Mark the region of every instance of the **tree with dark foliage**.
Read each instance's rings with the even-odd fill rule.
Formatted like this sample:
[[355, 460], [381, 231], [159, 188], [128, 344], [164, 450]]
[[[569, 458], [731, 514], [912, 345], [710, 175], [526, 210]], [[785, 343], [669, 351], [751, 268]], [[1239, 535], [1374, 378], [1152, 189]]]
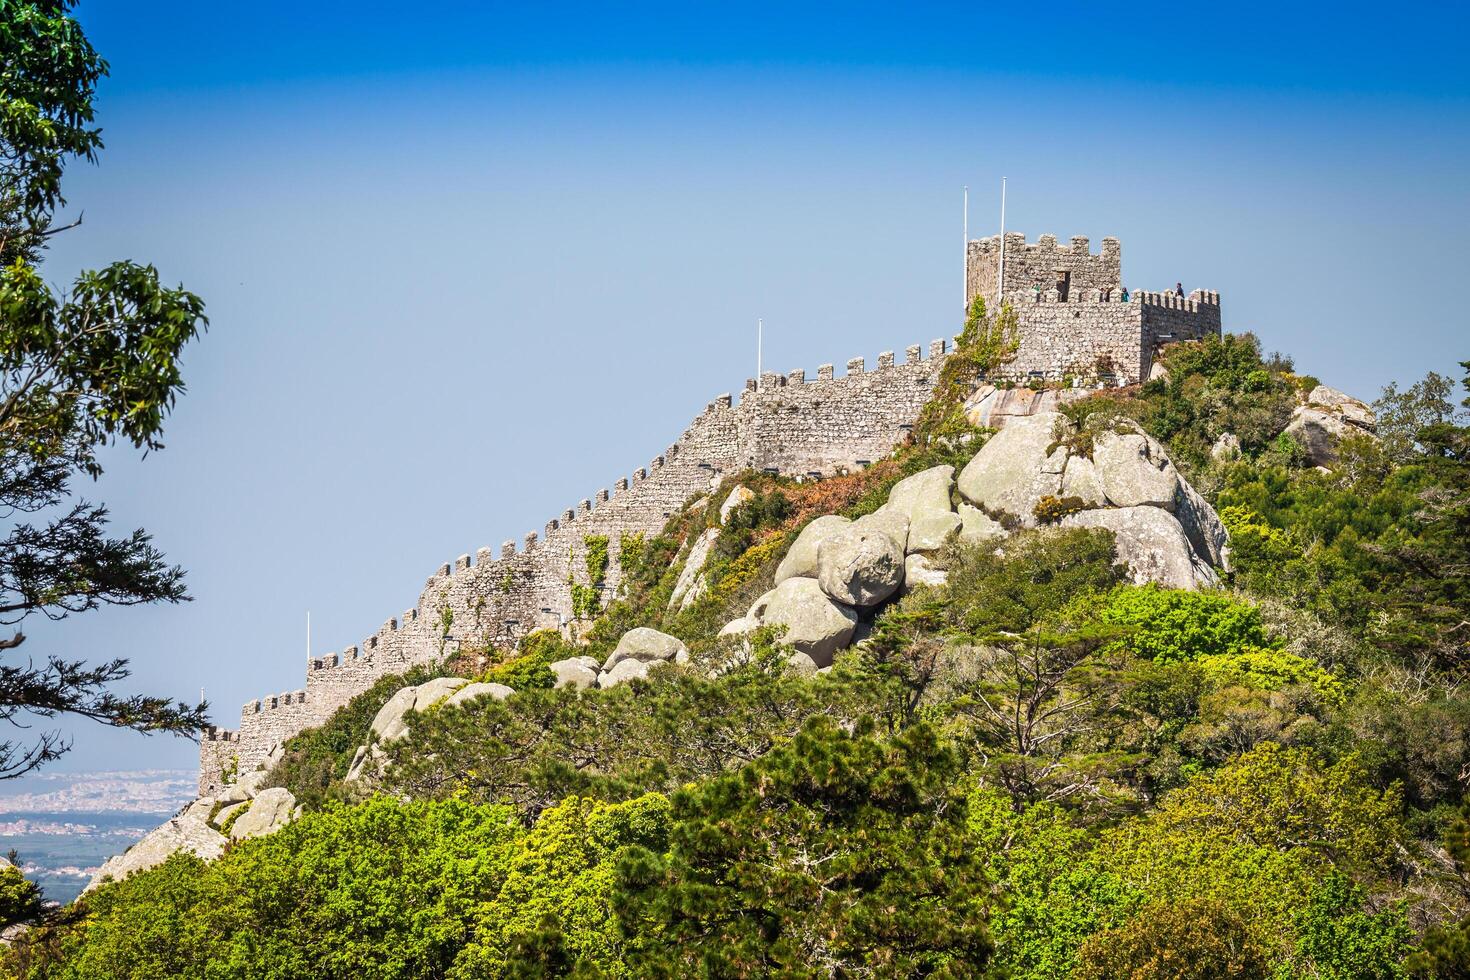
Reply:
[[[69, 14], [74, 0], [0, 0], [0, 509], [10, 526], [0, 529], [0, 623], [13, 625], [37, 614], [55, 620], [103, 606], [185, 601], [182, 570], [168, 564], [143, 530], [117, 538], [109, 533], [107, 508], [74, 496], [72, 480], [101, 474], [98, 450], [121, 439], [146, 452], [160, 448], [162, 425], [183, 385], [177, 363], [183, 347], [206, 325], [201, 299], [187, 291], [161, 285], [156, 269], [125, 261], [79, 275], [69, 289], [59, 292], [44, 281], [37, 267], [49, 237], [81, 222], [53, 228], [64, 164], [72, 157], [91, 161], [102, 144], [91, 106], [96, 84], [108, 69]], [[50, 653], [43, 660], [0, 660], [0, 720], [22, 727], [30, 716], [69, 713], [144, 732], [194, 733], [203, 725], [205, 709], [155, 697], [115, 695], [109, 688], [129, 675], [124, 659], [91, 664]], [[54, 759], [69, 747], [57, 733], [43, 733], [30, 743], [0, 740], [0, 778], [13, 778]], [[0, 641], [0, 655], [11, 658], [26, 638], [19, 629]]]

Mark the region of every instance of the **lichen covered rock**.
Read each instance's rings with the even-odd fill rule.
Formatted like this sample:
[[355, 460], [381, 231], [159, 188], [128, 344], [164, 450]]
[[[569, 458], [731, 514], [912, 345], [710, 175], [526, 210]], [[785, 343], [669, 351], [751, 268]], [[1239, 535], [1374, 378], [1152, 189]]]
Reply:
[[836, 601], [863, 608], [877, 605], [894, 594], [902, 584], [904, 571], [904, 552], [891, 535], [880, 528], [860, 521], [823, 541], [818, 550], [818, 582], [822, 591]]
[[779, 585], [788, 579], [795, 577], [815, 578], [817, 574], [817, 549], [821, 542], [852, 523], [850, 519], [836, 515], [824, 515], [810, 522], [800, 533], [779, 565], [775, 574], [775, 583]]
[[846, 647], [852, 639], [858, 622], [858, 615], [853, 609], [831, 599], [821, 588], [815, 579], [798, 577], [787, 580], [759, 600], [753, 610], [759, 609], [758, 621], [763, 625], [772, 625], [785, 628], [779, 642], [807, 655], [821, 668], [830, 665], [836, 652]]

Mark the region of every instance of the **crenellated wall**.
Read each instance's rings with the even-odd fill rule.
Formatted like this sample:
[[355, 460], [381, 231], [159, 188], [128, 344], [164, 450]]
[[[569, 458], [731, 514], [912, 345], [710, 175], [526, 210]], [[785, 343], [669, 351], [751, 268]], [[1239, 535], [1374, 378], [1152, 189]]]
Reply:
[[1006, 297], [1018, 316], [1021, 341], [1015, 357], [993, 373], [992, 380], [1023, 381], [1038, 377], [1053, 380], [1074, 376], [1091, 382], [1109, 374], [1116, 384], [1133, 384], [1147, 379], [1157, 348], [1167, 343], [1220, 334], [1221, 317], [1218, 293], [1198, 289], [1185, 298], [1172, 293], [1134, 292], [1125, 303], [1119, 290], [1088, 290], [1063, 302], [1054, 289], [1042, 293], [1022, 289]]
[[[1016, 310], [1020, 326], [1019, 348], [1014, 358], [994, 373], [993, 380], [1061, 380], [1068, 377], [1125, 384], [1146, 380], [1159, 345], [1221, 333], [1220, 299], [1217, 292], [1196, 290], [1184, 298], [1170, 292], [1135, 291], [1123, 300], [1120, 241], [1104, 237], [1100, 254], [1091, 253], [1088, 238], [1077, 236], [1063, 247], [1053, 235], [1043, 235], [1036, 243], [1026, 243], [1024, 234], [1012, 232], [1005, 235], [1003, 298]], [[967, 243], [967, 296], [983, 295], [991, 309], [995, 309], [1001, 264], [1000, 235]]]
[[548, 521], [543, 530], [526, 534], [521, 543], [505, 541], [497, 557], [486, 547], [441, 566], [428, 580], [415, 606], [353, 647], [309, 660], [305, 689], [246, 703], [238, 730], [211, 729], [200, 743], [200, 795], [214, 793], [232, 763], [243, 773], [259, 764], [275, 744], [307, 727], [318, 724], [381, 677], [433, 660], [462, 646], [511, 645], [532, 630], [562, 626], [572, 615], [570, 576], [585, 582], [585, 538], [597, 534], [609, 537], [610, 562], [602, 593], [609, 600], [620, 582], [620, 536], [624, 533], [654, 534], [693, 497], [713, 489], [725, 475], [748, 469], [771, 470], [790, 475], [828, 475], [884, 458], [901, 442], [930, 396], [946, 351], [946, 341], [934, 340], [927, 348], [908, 347], [900, 364], [892, 352], [881, 353], [872, 371], [862, 357], [850, 360], [841, 378], [830, 364], [820, 366], [812, 379], [803, 370], [748, 380], [738, 401], [727, 393], [713, 400], [664, 454]]

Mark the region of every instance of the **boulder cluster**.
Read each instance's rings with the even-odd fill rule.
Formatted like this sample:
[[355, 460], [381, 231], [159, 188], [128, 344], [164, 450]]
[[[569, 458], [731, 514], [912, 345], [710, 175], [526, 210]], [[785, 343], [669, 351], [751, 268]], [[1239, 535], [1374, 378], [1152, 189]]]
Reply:
[[831, 665], [835, 653], [855, 642], [875, 609], [912, 586], [943, 584], [946, 575], [935, 559], [953, 541], [981, 542], [1006, 537], [1011, 531], [1053, 522], [1069, 527], [1102, 527], [1114, 532], [1118, 556], [1138, 583], [1153, 582], [1177, 589], [1217, 585], [1217, 568], [1228, 568], [1228, 534], [1215, 512], [1175, 468], [1160, 444], [1130, 422], [1119, 420], [1084, 438], [1060, 412], [1013, 416], [956, 476], [952, 466], [938, 466], [899, 481], [879, 510], [855, 520], [833, 515], [818, 517], [804, 528], [777, 569], [774, 588], [759, 598], [745, 615], [725, 626], [721, 635], [742, 635], [766, 625], [779, 627], [796, 666], [815, 671]]
[[175, 852], [186, 851], [204, 860], [212, 860], [220, 856], [229, 842], [240, 841], [273, 833], [299, 817], [301, 809], [292, 793], [283, 787], [264, 787], [268, 772], [284, 756], [284, 747], [277, 745], [257, 768], [226, 784], [216, 795], [199, 798], [122, 853], [109, 859], [100, 868], [84, 890], [89, 891], [108, 880], [119, 880], [131, 874], [160, 864]]

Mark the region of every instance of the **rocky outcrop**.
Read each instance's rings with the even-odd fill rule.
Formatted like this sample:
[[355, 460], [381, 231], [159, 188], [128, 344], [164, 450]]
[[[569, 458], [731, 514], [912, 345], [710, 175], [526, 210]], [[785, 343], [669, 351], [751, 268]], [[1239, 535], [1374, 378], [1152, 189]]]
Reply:
[[1307, 397], [1305, 403], [1296, 408], [1284, 432], [1301, 446], [1310, 464], [1318, 466], [1331, 466], [1338, 458], [1337, 446], [1342, 440], [1351, 436], [1376, 437], [1376, 417], [1368, 405], [1338, 390], [1319, 384]]
[[696, 538], [691, 546], [668, 603], [669, 608], [687, 608], [702, 596], [706, 587], [706, 580], [702, 573], [710, 552], [720, 533], [718, 528], [709, 528]]
[[1088, 510], [1066, 516], [1061, 522], [1063, 527], [1105, 528], [1113, 532], [1118, 559], [1127, 565], [1136, 584], [1155, 583], [1171, 588], [1188, 589], [1218, 585], [1218, 578], [1211, 566], [1196, 554], [1179, 521], [1165, 509], [1152, 506], [1132, 507]]
[[897, 482], [890, 491], [886, 508], [907, 516], [912, 523], [926, 516], [949, 514], [953, 512], [952, 493], [954, 478], [953, 466], [943, 465], [926, 470]]
[[850, 644], [858, 622], [858, 615], [852, 608], [831, 599], [813, 578], [795, 577], [785, 581], [756, 601], [745, 619], [760, 625], [770, 625], [784, 628], [779, 642], [811, 658], [818, 667], [829, 666], [836, 652]]
[[1173, 510], [1180, 483], [1179, 475], [1160, 444], [1142, 433], [1132, 432], [1103, 431], [1094, 436], [1092, 461], [1104, 499], [1115, 506], [1124, 508], [1144, 506]]
[[1216, 512], [1177, 471], [1162, 445], [1128, 420], [1116, 419], [1090, 434], [1090, 455], [1071, 446], [1087, 446], [1064, 416], [1039, 414], [1014, 423], [991, 439], [961, 472], [958, 490], [976, 509], [960, 508], [961, 540], [970, 539], [970, 523], [1000, 515], [1025, 527], [1037, 524], [1036, 506], [1048, 495], [1083, 508], [1062, 521], [1066, 526], [1105, 527], [1115, 533], [1119, 558], [1127, 563], [1136, 580], [1190, 589], [1218, 582], [1214, 568], [1229, 569], [1228, 535]]
[[743, 485], [739, 485], [734, 488], [721, 506], [719, 513], [719, 521], [722, 526], [727, 523], [730, 513], [740, 506], [754, 499], [755, 495], [749, 488]]
[[775, 574], [775, 583], [779, 584], [792, 577], [815, 577], [817, 573], [817, 549], [824, 539], [853, 522], [848, 518], [836, 515], [827, 515], [816, 518], [805, 526], [779, 565]]
[[987, 442], [963, 469], [958, 480], [959, 492], [970, 502], [1004, 523], [1010, 521], [1020, 526], [1036, 526], [1035, 508], [1043, 496], [1059, 496], [1068, 453], [1066, 447], [1057, 444], [1056, 433], [1064, 418], [1056, 413], [1044, 413], [1015, 419]]
[[377, 713], [371, 724], [368, 744], [359, 747], [346, 777], [347, 781], [357, 781], [363, 778], [370, 762], [382, 760], [381, 745], [404, 737], [408, 731], [406, 716], [410, 711], [423, 711], [445, 700], [471, 682], [465, 678], [444, 677], [434, 679], [419, 685], [405, 687], [395, 692]]
[[1042, 413], [1056, 412], [1061, 406], [1085, 397], [1090, 393], [1080, 389], [1048, 389], [1011, 388], [1001, 389], [984, 383], [964, 402], [966, 415], [971, 424], [983, 428], [1002, 429], [1017, 418], [1023, 418]]
[[599, 662], [595, 658], [583, 656], [561, 660], [549, 664], [549, 668], [555, 676], [554, 687], [559, 688], [571, 686], [583, 689], [597, 686]]
[[295, 797], [288, 789], [276, 787], [261, 791], [250, 803], [249, 808], [235, 818], [230, 830], [230, 839], [235, 842], [272, 833], [290, 823], [298, 814]]
[[162, 863], [175, 853], [188, 852], [206, 861], [216, 859], [222, 854], [227, 841], [224, 835], [206, 822], [207, 811], [214, 801], [210, 801], [202, 817], [194, 805], [150, 832], [126, 851], [109, 859], [101, 866], [84, 891], [89, 891], [110, 880], [120, 880], [136, 872], [146, 870]]
[[449, 707], [456, 706], [485, 697], [489, 697], [498, 700], [504, 700], [516, 692], [507, 685], [496, 683], [476, 682], [465, 685], [443, 701], [443, 707]]
[[688, 659], [688, 652], [684, 643], [676, 637], [648, 627], [637, 627], [626, 632], [602, 666], [602, 671], [609, 671], [620, 662], [631, 659], [647, 663], [670, 661], [683, 663]]

